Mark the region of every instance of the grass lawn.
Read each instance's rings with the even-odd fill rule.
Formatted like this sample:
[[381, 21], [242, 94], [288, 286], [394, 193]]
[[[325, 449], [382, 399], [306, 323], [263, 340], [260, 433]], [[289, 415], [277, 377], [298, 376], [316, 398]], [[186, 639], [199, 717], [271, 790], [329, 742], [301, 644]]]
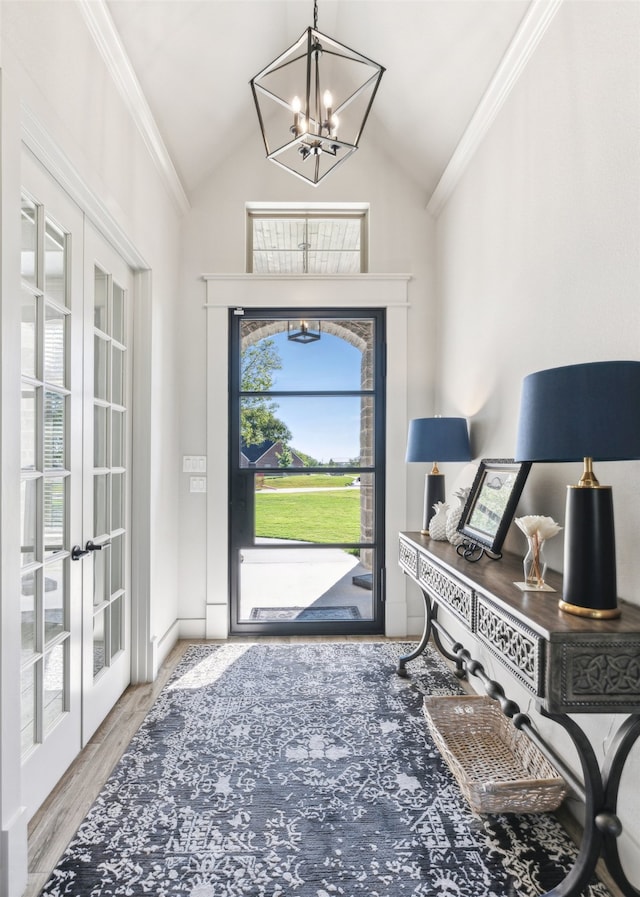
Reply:
[[335, 488], [349, 485], [354, 480], [355, 474], [341, 474], [337, 475], [323, 474], [305, 474], [307, 475], [273, 476], [264, 476], [264, 486], [274, 489], [313, 488]]
[[256, 537], [287, 539], [314, 542], [360, 542], [360, 491], [355, 489], [340, 491], [297, 493], [257, 493], [255, 497], [256, 509]]

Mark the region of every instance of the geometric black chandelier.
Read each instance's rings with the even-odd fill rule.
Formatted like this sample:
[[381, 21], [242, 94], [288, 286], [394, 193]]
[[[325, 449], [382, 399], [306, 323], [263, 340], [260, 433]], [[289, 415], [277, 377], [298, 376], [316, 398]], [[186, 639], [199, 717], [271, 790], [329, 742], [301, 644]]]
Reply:
[[321, 322], [317, 320], [315, 328], [314, 323], [305, 320], [301, 320], [298, 324], [288, 320], [287, 335], [288, 340], [303, 344], [307, 344], [321, 339]]
[[299, 39], [250, 81], [262, 135], [268, 159], [315, 186], [329, 173], [356, 151], [376, 93], [385, 69], [363, 55], [348, 48], [318, 31], [317, 26], [318, 13], [317, 0], [314, 0], [314, 26], [306, 29]]

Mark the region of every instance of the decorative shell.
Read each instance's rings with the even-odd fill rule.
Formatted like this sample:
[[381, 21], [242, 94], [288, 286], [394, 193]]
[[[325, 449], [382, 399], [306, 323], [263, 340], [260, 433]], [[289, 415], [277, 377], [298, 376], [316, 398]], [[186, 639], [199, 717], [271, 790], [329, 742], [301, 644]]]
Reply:
[[467, 498], [470, 492], [470, 487], [465, 487], [457, 490], [454, 494], [458, 500], [457, 506], [451, 509], [447, 517], [446, 532], [447, 538], [450, 543], [456, 546], [462, 543], [463, 539], [462, 534], [457, 531], [457, 527], [462, 515]]
[[443, 502], [438, 502], [433, 505], [435, 513], [431, 519], [429, 525], [429, 532], [430, 538], [439, 541], [446, 541], [447, 537], [446, 532], [447, 513], [449, 507], [447, 503]]

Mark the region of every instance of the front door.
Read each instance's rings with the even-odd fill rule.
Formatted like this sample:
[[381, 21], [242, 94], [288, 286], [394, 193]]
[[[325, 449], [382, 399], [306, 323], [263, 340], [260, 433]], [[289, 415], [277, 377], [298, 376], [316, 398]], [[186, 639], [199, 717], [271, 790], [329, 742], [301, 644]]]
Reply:
[[384, 569], [384, 313], [378, 310], [263, 310], [235, 309], [231, 312], [230, 487], [230, 632], [235, 633], [378, 633], [383, 631]]
[[21, 693], [23, 774], [23, 800], [31, 816], [99, 725], [129, 680], [128, 491], [129, 424], [128, 417], [129, 361], [126, 349], [132, 273], [85, 222], [80, 210], [25, 149], [23, 160], [23, 191], [21, 215], [22, 328], [21, 335], [22, 389], [21, 422], [21, 606], [22, 640]]

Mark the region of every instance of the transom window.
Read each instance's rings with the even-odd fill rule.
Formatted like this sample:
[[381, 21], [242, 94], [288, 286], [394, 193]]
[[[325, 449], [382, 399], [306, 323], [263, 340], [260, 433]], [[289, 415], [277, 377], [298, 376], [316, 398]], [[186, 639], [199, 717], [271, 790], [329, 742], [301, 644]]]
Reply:
[[333, 209], [319, 210], [258, 211], [248, 210], [248, 240], [247, 269], [249, 273], [264, 274], [354, 274], [367, 272], [367, 210], [363, 208], [358, 210], [338, 211]]

